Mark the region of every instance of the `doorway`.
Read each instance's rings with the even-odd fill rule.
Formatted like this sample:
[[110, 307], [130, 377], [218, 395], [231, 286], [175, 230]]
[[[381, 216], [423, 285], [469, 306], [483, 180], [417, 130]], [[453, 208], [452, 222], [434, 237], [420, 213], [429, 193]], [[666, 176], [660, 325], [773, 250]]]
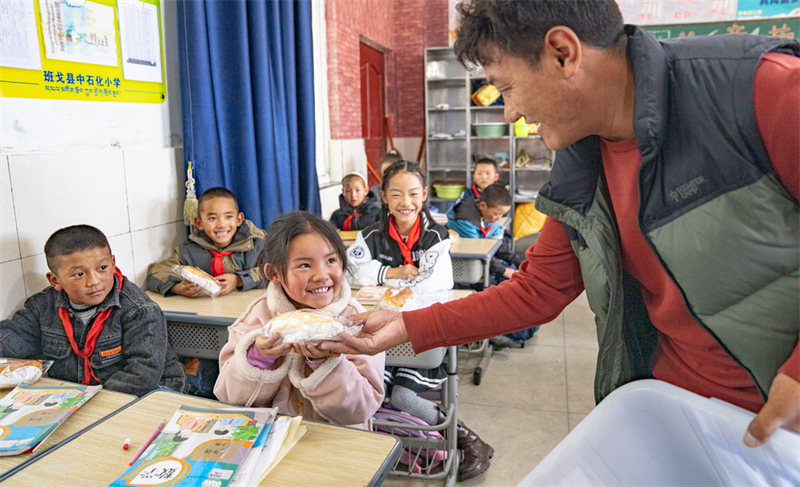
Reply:
[[[365, 42], [360, 41], [360, 62], [362, 125], [362, 135], [364, 139], [367, 159], [367, 163], [377, 174], [379, 171], [378, 162], [386, 151], [385, 98], [385, 72], [384, 53]], [[368, 171], [367, 175], [370, 186], [379, 183], [378, 179], [374, 176], [373, 171]]]

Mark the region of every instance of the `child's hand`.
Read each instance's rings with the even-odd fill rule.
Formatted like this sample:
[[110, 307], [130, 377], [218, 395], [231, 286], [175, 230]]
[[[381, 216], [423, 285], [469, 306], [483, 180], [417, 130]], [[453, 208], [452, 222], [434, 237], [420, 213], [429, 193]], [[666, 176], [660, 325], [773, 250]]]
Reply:
[[199, 297], [203, 292], [201, 287], [187, 280], [183, 280], [176, 284], [171, 288], [171, 292], [180, 295], [191, 298]]
[[293, 344], [295, 352], [308, 359], [318, 359], [333, 356], [337, 356], [340, 354], [337, 353], [320, 349], [318, 344], [313, 344], [301, 342]]
[[262, 354], [275, 357], [283, 356], [292, 350], [292, 344], [285, 343], [277, 344], [281, 338], [279, 333], [274, 333], [267, 337], [262, 335], [256, 336], [255, 345]]
[[388, 269], [386, 273], [386, 278], [397, 279], [412, 279], [419, 274], [419, 269], [411, 264], [407, 264], [402, 266]]
[[507, 279], [510, 279], [515, 272], [517, 272], [517, 271], [511, 268], [505, 268], [504, 272], [503, 273], [503, 277]]
[[243, 284], [242, 280], [240, 276], [236, 274], [227, 273], [215, 277], [221, 286], [220, 297], [228, 294], [238, 287], [241, 287]]

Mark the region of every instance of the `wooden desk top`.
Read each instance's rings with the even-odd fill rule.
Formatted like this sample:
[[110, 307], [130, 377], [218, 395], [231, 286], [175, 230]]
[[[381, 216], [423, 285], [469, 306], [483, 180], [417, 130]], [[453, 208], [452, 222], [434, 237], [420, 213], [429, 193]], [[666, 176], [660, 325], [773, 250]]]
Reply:
[[[135, 396], [105, 389], [102, 389], [84, 404], [55, 430], [33, 454], [24, 454], [0, 457], [0, 474], [4, 473], [20, 464], [45, 452], [61, 441], [86, 428], [106, 416], [135, 400]], [[74, 385], [73, 383], [47, 378], [42, 378], [34, 384], [44, 386]], [[11, 388], [0, 389], [0, 396], [4, 396], [13, 389]]]
[[178, 295], [166, 297], [158, 293], [146, 291], [147, 295], [160, 306], [162, 311], [184, 313], [221, 318], [230, 318], [231, 323], [240, 316], [251, 302], [265, 293], [267, 289], [256, 289], [248, 291], [235, 291], [225, 296], [213, 298], [206, 295], [196, 298], [189, 298]]
[[489, 238], [487, 239], [461, 238], [451, 243], [450, 253], [451, 257], [469, 259], [467, 258], [482, 259], [486, 259], [492, 256], [497, 250], [502, 243], [502, 239], [495, 239]]
[[[57, 477], [59, 485], [92, 486], [108, 485], [124, 473], [130, 460], [159, 423], [170, 418], [180, 405], [217, 408], [227, 406], [216, 401], [165, 391], [155, 391], [143, 397], [118, 413], [11, 477], [13, 485], [51, 485]], [[310, 421], [303, 421], [308, 431], [260, 485], [265, 486], [368, 486], [392, 466], [387, 464], [387, 459], [396, 460], [400, 446], [399, 440], [391, 436]], [[120, 447], [126, 438], [131, 438], [131, 447], [127, 452]]]

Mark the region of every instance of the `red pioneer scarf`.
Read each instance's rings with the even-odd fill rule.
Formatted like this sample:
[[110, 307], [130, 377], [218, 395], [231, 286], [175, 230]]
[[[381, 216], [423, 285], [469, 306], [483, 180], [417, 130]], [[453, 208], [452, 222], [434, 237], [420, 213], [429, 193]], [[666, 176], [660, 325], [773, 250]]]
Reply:
[[354, 219], [359, 217], [363, 215], [360, 213], [354, 212], [347, 216], [343, 223], [343, 225], [342, 229], [345, 231], [351, 231], [352, 229], [352, 223]]
[[481, 224], [481, 228], [480, 226], [479, 229], [483, 236], [483, 238], [488, 238], [488, 234], [491, 229], [492, 225], [490, 224], [489, 223], [488, 227], [484, 227], [484, 223], [482, 220]]
[[[68, 310], [63, 307], [58, 307], [58, 313], [67, 337], [74, 353], [84, 359], [84, 372], [82, 384], [89, 385], [92, 378], [100, 383], [91, 366], [90, 358], [94, 351], [97, 340], [104, 327], [105, 323], [112, 311], [113, 307], [108, 308], [97, 315], [86, 337], [83, 351], [79, 350], [75, 339], [73, 326], [71, 322]], [[123, 281], [123, 276], [120, 270], [115, 267], [115, 275], [118, 281], [118, 289], [121, 289]]]
[[476, 198], [478, 198], [481, 196], [481, 192], [479, 188], [478, 188], [476, 184], [473, 184], [472, 186], [472, 190]]
[[415, 223], [412, 227], [406, 241], [403, 240], [398, 227], [393, 216], [391, 217], [389, 227], [389, 236], [398, 243], [400, 249], [404, 260], [404, 265], [409, 264], [413, 265], [412, 249], [419, 239], [421, 226], [421, 218], [419, 215]]
[[209, 250], [213, 257], [211, 264], [211, 272], [214, 277], [216, 277], [225, 273], [224, 266], [222, 258], [233, 254], [233, 252], [225, 251], [219, 251]]

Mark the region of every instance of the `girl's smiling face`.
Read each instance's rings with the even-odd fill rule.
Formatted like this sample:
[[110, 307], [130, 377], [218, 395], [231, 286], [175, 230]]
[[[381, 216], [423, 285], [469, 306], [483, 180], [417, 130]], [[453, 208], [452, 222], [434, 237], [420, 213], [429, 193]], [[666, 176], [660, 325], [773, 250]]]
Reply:
[[427, 187], [423, 186], [421, 178], [416, 174], [404, 170], [393, 175], [386, 185], [386, 189], [381, 191], [381, 196], [402, 233], [407, 232], [416, 221], [427, 197]]
[[281, 286], [290, 300], [298, 309], [303, 308], [319, 309], [329, 305], [338, 297], [343, 277], [343, 270], [341, 261], [335, 249], [326, 238], [317, 233], [308, 233], [293, 238], [288, 246], [287, 266], [285, 276], [281, 276], [267, 263], [265, 270], [266, 274], [273, 283]]

